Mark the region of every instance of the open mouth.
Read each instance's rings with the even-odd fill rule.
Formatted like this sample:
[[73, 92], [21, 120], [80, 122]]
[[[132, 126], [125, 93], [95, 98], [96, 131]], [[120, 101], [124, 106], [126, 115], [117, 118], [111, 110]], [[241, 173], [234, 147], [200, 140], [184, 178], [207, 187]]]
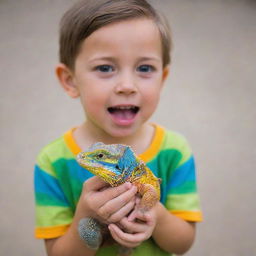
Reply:
[[126, 121], [133, 120], [138, 112], [139, 112], [140, 108], [137, 106], [132, 105], [129, 105], [125, 106], [116, 106], [110, 107], [109, 106], [108, 111], [111, 115], [113, 117], [117, 120], [124, 121]]

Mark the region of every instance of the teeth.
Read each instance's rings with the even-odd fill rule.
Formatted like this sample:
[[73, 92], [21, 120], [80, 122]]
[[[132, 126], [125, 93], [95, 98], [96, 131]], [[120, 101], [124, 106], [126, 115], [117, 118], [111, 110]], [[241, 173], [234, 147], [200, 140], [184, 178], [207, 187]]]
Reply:
[[138, 108], [135, 106], [117, 106], [115, 107], [109, 107], [112, 109], [129, 110], [132, 110]]
[[130, 106], [119, 106], [121, 107], [116, 107], [123, 110], [135, 109], [134, 108], [136, 107]]

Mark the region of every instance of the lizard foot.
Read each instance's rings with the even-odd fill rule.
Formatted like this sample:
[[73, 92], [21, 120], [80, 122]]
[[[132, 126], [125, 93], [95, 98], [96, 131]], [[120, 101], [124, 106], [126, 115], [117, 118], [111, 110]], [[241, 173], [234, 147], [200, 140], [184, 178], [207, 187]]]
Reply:
[[86, 243], [87, 247], [91, 249], [96, 250], [99, 248], [102, 243], [103, 237], [102, 239], [101, 227], [100, 223], [95, 219], [91, 218], [84, 218], [79, 221], [78, 230], [79, 235], [82, 240]]

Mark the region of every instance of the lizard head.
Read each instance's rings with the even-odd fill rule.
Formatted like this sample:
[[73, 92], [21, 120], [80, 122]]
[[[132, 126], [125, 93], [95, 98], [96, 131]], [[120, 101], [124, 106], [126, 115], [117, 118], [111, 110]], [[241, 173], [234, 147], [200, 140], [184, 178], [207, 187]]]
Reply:
[[134, 154], [128, 146], [120, 144], [115, 144], [107, 145], [101, 142], [97, 142], [90, 147], [85, 151], [78, 154], [77, 157], [77, 161], [81, 166], [89, 171], [95, 175], [101, 178], [112, 186], [116, 186], [122, 184], [127, 180], [127, 176], [129, 176], [128, 172], [134, 168], [134, 164], [136, 164], [136, 159]]

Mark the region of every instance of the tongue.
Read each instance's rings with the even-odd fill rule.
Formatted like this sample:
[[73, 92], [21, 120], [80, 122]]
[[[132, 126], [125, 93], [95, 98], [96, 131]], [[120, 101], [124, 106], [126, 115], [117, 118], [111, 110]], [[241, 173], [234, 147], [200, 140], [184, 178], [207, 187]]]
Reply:
[[130, 120], [134, 118], [135, 114], [135, 113], [130, 110], [126, 109], [128, 110], [123, 110], [119, 109], [114, 111], [113, 111], [112, 115], [116, 118], [122, 120]]

